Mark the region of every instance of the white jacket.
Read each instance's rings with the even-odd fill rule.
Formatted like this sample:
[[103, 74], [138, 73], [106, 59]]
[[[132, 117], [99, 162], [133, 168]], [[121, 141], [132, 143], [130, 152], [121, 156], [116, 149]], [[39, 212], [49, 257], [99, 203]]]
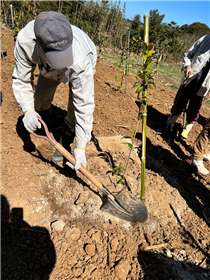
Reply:
[[85, 32], [75, 26], [71, 25], [73, 33], [73, 65], [64, 69], [47, 72], [40, 58], [40, 52], [38, 46], [32, 39], [35, 39], [34, 28], [34, 20], [26, 25], [19, 33], [16, 40], [14, 52], [16, 62], [12, 77], [13, 79], [13, 90], [16, 99], [23, 112], [27, 111], [34, 108], [33, 78], [33, 73], [37, 64], [39, 67], [40, 73], [47, 78], [56, 80], [70, 85], [73, 93], [73, 101], [75, 109], [75, 114], [76, 122], [75, 126], [76, 136], [76, 147], [85, 148], [91, 137], [93, 118], [93, 113], [95, 105], [94, 100], [94, 73], [93, 68], [95, 67], [97, 59], [97, 52], [94, 44]]
[[[195, 74], [196, 74], [204, 67], [206, 63], [210, 58], [210, 35], [205, 35], [195, 42], [191, 48], [186, 52], [185, 53], [183, 57], [183, 69], [188, 66], [192, 67], [193, 72], [186, 84], [187, 85], [193, 79]], [[197, 94], [199, 96], [206, 96], [210, 89], [210, 71], [209, 71], [202, 85]], [[182, 82], [184, 81], [184, 77], [183, 76]]]

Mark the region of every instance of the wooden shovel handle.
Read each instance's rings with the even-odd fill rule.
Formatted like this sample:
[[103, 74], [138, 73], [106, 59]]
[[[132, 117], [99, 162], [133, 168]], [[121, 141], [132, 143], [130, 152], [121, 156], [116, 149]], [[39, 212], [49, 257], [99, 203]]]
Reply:
[[[40, 118], [38, 116], [38, 119], [42, 124], [44, 128], [46, 135], [47, 136], [42, 135], [38, 135], [35, 133], [31, 133], [35, 136], [46, 140], [56, 148], [71, 164], [75, 165], [75, 160], [73, 156], [60, 144], [55, 140], [49, 132], [48, 128], [44, 121]], [[82, 165], [81, 165], [79, 169], [80, 172], [85, 176], [99, 189], [108, 197], [113, 201], [115, 201], [115, 199], [113, 195], [106, 193], [106, 191], [109, 192], [108, 190], [105, 190], [101, 182], [96, 178]]]
[[[115, 201], [115, 199], [113, 195], [109, 194], [106, 193], [101, 182], [96, 178], [82, 165], [81, 165], [79, 169], [80, 172], [87, 178], [98, 188], [108, 197], [113, 201]], [[57, 144], [53, 146], [68, 160], [71, 164], [75, 165], [75, 159], [62, 145], [57, 142], [55, 143]]]
[[[95, 185], [101, 190], [103, 191], [103, 187], [101, 182], [96, 178], [82, 165], [81, 165], [79, 169], [80, 172], [85, 176]], [[75, 165], [75, 159], [62, 145], [57, 142], [57, 145], [56, 143], [55, 147], [68, 161], [72, 164]]]

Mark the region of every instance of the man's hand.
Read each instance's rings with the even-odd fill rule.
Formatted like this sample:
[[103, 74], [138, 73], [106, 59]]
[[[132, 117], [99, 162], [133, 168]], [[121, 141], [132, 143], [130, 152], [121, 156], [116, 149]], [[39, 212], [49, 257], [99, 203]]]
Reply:
[[184, 71], [185, 75], [185, 76], [188, 80], [189, 77], [193, 72], [191, 67], [189, 66], [185, 69], [185, 73]]
[[32, 133], [37, 130], [35, 129], [41, 128], [41, 124], [38, 119], [37, 116], [39, 116], [41, 118], [39, 114], [37, 112], [33, 111], [28, 111], [25, 115], [22, 121], [23, 121], [23, 123], [26, 129], [29, 133]]
[[74, 153], [75, 162], [75, 166], [73, 166], [70, 162], [66, 162], [67, 167], [68, 166], [77, 172], [79, 172], [79, 167], [80, 169], [81, 163], [86, 169], [87, 161], [85, 155], [85, 149], [83, 149], [75, 148]]

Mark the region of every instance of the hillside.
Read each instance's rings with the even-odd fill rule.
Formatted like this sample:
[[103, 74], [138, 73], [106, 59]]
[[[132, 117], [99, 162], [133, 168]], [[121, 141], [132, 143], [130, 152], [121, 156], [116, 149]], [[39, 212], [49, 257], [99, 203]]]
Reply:
[[[7, 54], [1, 64], [1, 92], [2, 96], [1, 111], [1, 203], [2, 279], [41, 280], [64, 280], [68, 279], [115, 280], [147, 279], [151, 280], [178, 279], [183, 280], [210, 279], [210, 242], [209, 227], [204, 220], [202, 212], [205, 205], [210, 206], [210, 176], [203, 178], [194, 173], [184, 160], [192, 151], [191, 147], [209, 116], [210, 109], [207, 105], [203, 105], [198, 123], [194, 126], [186, 141], [179, 137], [183, 117], [178, 119], [173, 136], [165, 132], [165, 123], [174, 99], [176, 91], [159, 82], [156, 90], [149, 89], [148, 98], [146, 173], [146, 194], [145, 203], [149, 213], [147, 222], [133, 224], [119, 219], [101, 210], [102, 200], [96, 187], [81, 174], [77, 175], [67, 167], [50, 162], [55, 149], [47, 141], [35, 137], [27, 138], [22, 123], [22, 113], [14, 97], [12, 89], [12, 74], [15, 61], [13, 53], [14, 47], [12, 31], [2, 30], [3, 36], [2, 43]], [[118, 83], [115, 78], [121, 74], [114, 66], [110, 66], [104, 58], [97, 63], [95, 78], [95, 105], [92, 139], [87, 148], [87, 169], [113, 193], [118, 193], [122, 186], [116, 184], [116, 178], [109, 173], [115, 166], [124, 165], [129, 152], [128, 146], [124, 145], [121, 138], [129, 135], [129, 131], [135, 130], [138, 111], [135, 89], [133, 85], [137, 77], [129, 74], [128, 83], [128, 94], [126, 98], [123, 89], [117, 89]], [[48, 128], [57, 141], [61, 130], [62, 120], [66, 113], [69, 88], [65, 85], [59, 85], [53, 103], [52, 125]], [[130, 160], [126, 179], [133, 195], [140, 197], [141, 181], [141, 162], [138, 154], [133, 152], [134, 165]], [[136, 145], [141, 147], [141, 138], [142, 128], [139, 124]], [[35, 84], [39, 75], [36, 69]], [[206, 168], [210, 169], [210, 163], [205, 163]], [[143, 245], [147, 246], [145, 250], [141, 249]]]

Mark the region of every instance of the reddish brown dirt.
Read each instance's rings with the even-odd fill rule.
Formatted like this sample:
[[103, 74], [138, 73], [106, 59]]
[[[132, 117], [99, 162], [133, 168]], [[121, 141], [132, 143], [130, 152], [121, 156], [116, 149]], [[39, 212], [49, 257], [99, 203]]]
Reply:
[[[22, 113], [14, 97], [12, 89], [12, 74], [15, 61], [13, 53], [14, 43], [11, 31], [3, 30], [2, 45], [7, 54], [1, 62], [1, 190], [2, 224], [1, 228], [2, 246], [2, 279], [40, 280], [45, 279], [55, 280], [62, 279], [107, 279], [111, 280], [150, 279], [210, 279], [209, 265], [210, 243], [209, 226], [203, 218], [203, 208], [210, 205], [210, 177], [199, 177], [185, 162], [186, 157], [190, 155], [195, 140], [209, 116], [210, 109], [207, 105], [203, 105], [198, 123], [193, 128], [186, 141], [179, 137], [182, 121], [182, 116], [175, 126], [175, 133], [171, 136], [166, 133], [165, 124], [176, 92], [158, 82], [157, 90], [149, 90], [148, 99], [145, 203], [149, 213], [147, 222], [133, 224], [119, 219], [101, 210], [102, 200], [96, 187], [80, 173], [77, 177], [74, 172], [61, 164], [55, 165], [50, 161], [55, 148], [46, 141], [32, 136], [28, 138], [22, 124]], [[128, 94], [126, 98], [124, 89], [117, 89], [118, 83], [115, 78], [120, 75], [120, 71], [103, 60], [97, 63], [95, 79], [95, 101], [96, 105], [94, 113], [93, 136], [87, 148], [88, 170], [110, 190], [115, 194], [122, 188], [108, 171], [119, 165], [125, 166], [129, 151], [128, 146], [122, 144], [121, 136], [128, 136], [131, 130], [135, 131], [137, 121], [138, 107], [135, 90], [132, 86], [138, 78], [131, 74], [128, 79]], [[62, 120], [66, 113], [68, 94], [68, 86], [60, 85], [57, 90], [53, 104], [52, 124], [48, 128], [57, 140], [61, 131]], [[126, 177], [130, 189], [135, 196], [140, 196], [141, 182], [141, 163], [139, 154], [132, 152], [131, 156], [135, 161], [134, 165], [130, 159]], [[141, 146], [142, 128], [139, 124], [135, 145]], [[142, 244], [148, 247], [146, 252], [141, 248]], [[205, 163], [206, 168], [210, 169], [210, 164]], [[35, 83], [38, 75], [36, 70]]]

